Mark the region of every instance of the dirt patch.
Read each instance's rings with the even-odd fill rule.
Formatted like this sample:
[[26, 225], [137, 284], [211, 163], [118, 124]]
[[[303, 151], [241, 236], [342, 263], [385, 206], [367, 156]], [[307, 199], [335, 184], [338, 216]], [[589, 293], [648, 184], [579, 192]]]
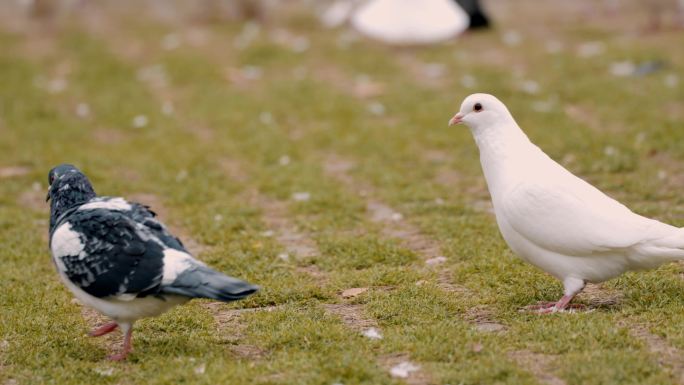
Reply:
[[623, 131], [624, 129], [617, 125], [602, 121], [593, 111], [586, 107], [578, 105], [567, 105], [564, 109], [565, 114], [571, 119], [596, 131], [603, 132], [610, 132], [617, 133]]
[[437, 164], [442, 164], [447, 162], [455, 156], [446, 151], [439, 150], [433, 149], [429, 149], [422, 154], [424, 159], [429, 162]]
[[274, 232], [276, 240], [286, 249], [287, 253], [301, 259], [321, 255], [314, 240], [304, 233], [298, 230], [296, 225], [289, 220], [288, 215], [288, 208], [287, 203], [272, 199], [261, 195], [257, 197], [257, 204], [262, 210], [262, 218], [268, 228]]
[[277, 306], [269, 306], [256, 308], [234, 309], [223, 309], [225, 304], [221, 302], [204, 302], [200, 305], [209, 311], [212, 315], [215, 321], [217, 333], [220, 337], [222, 342], [229, 345], [229, 350], [238, 357], [250, 360], [255, 360], [263, 358], [267, 354], [267, 350], [254, 345], [239, 343], [244, 334], [245, 325], [239, 321], [241, 316], [247, 313], [262, 311], [270, 312], [278, 308]]
[[555, 368], [555, 357], [539, 353], [536, 353], [525, 350], [517, 351], [509, 352], [508, 356], [519, 365], [534, 375], [534, 376], [540, 383], [550, 385], [565, 385], [566, 382], [552, 373]]
[[441, 168], [437, 173], [434, 179], [436, 183], [446, 187], [452, 187], [459, 186], [463, 179], [463, 175], [457, 171], [449, 169]]
[[39, 60], [45, 60], [51, 57], [54, 57], [58, 47], [54, 32], [47, 28], [37, 27], [39, 28], [26, 28], [23, 32], [26, 34], [25, 39], [25, 44], [21, 44], [21, 54], [25, 57], [30, 57]]
[[660, 152], [655, 154], [650, 158], [655, 164], [658, 169], [659, 176], [667, 187], [672, 190], [678, 190], [684, 187], [684, 168], [682, 160], [673, 157], [669, 154], [664, 152]]
[[309, 275], [316, 280], [320, 282], [324, 281], [326, 278], [326, 273], [319, 268], [318, 266], [314, 265], [309, 265], [307, 266], [297, 267], [296, 271]]
[[26, 175], [31, 171], [31, 168], [24, 166], [6, 166], [4, 167], [0, 167], [0, 179], [7, 178], [18, 177]]
[[360, 74], [355, 77], [346, 73], [336, 66], [329, 63], [322, 63], [313, 70], [313, 76], [316, 80], [330, 84], [336, 89], [346, 94], [358, 99], [368, 99], [377, 97], [383, 94], [386, 88], [384, 84], [376, 81], [365, 75]]
[[239, 357], [250, 360], [256, 360], [262, 358], [266, 355], [267, 351], [263, 349], [253, 345], [242, 344], [238, 344], [230, 348], [232, 352]]
[[218, 331], [229, 331], [232, 337], [231, 340], [241, 337], [240, 336], [241, 327], [238, 321], [241, 316], [246, 313], [259, 312], [261, 311], [268, 312], [281, 308], [280, 306], [269, 306], [253, 308], [233, 309], [225, 309], [225, 303], [221, 302], [202, 302], [201, 307], [209, 311], [214, 318]]
[[[381, 232], [384, 237], [399, 239], [405, 247], [416, 253], [426, 262], [426, 266], [435, 267], [447, 260], [441, 253], [441, 247], [439, 243], [424, 235], [418, 228], [407, 221], [402, 214], [383, 202], [369, 197], [367, 203], [367, 213], [372, 221], [383, 225]], [[351, 191], [362, 191], [364, 196], [372, 195], [374, 188], [369, 185], [356, 180], [348, 173], [354, 168], [354, 163], [337, 155], [331, 155], [324, 161], [324, 169], [327, 175], [337, 180]], [[443, 268], [438, 271], [438, 287], [445, 291], [457, 293], [468, 293], [469, 289], [451, 282], [450, 272]]]
[[629, 328], [632, 336], [642, 341], [650, 352], [657, 360], [660, 365], [669, 368], [672, 374], [679, 384], [684, 384], [684, 353], [671, 345], [662, 337], [651, 333], [647, 327], [643, 325], [636, 325], [623, 322], [621, 326]]
[[223, 307], [227, 305], [223, 302], [213, 301], [215, 302], [204, 302], [200, 305], [211, 312], [216, 316], [222, 315], [228, 318], [225, 319], [229, 319], [232, 317], [236, 317], [246, 313], [259, 312], [263, 311], [268, 312], [283, 308], [282, 306], [268, 306], [248, 308], [232, 309], [223, 309]]
[[348, 173], [354, 168], [355, 164], [354, 162], [347, 159], [342, 158], [334, 154], [328, 156], [323, 164], [325, 173], [330, 176], [339, 181], [345, 185], [351, 185], [354, 183], [354, 179]]
[[[376, 199], [369, 199], [367, 203], [367, 212], [371, 221], [383, 224], [382, 233], [387, 237], [400, 239], [404, 244], [404, 246], [419, 254], [424, 260], [427, 260], [441, 256], [439, 244], [422, 234], [420, 230], [407, 222], [402, 214], [388, 205]], [[351, 191], [364, 191], [367, 195], [371, 195], [374, 189], [369, 185], [360, 182], [354, 179], [348, 172], [353, 168], [354, 163], [339, 156], [334, 155], [327, 158], [324, 163], [324, 169], [327, 175], [337, 180]]]
[[[83, 12], [83, 23], [86, 29], [101, 40], [107, 42], [117, 56], [124, 59], [131, 65], [141, 66], [138, 72], [138, 79], [159, 102], [163, 110], [169, 106], [169, 113], [173, 113], [173, 106], [178, 98], [175, 90], [170, 87], [167, 74], [163, 66], [152, 63], [151, 51], [149, 46], [145, 46], [136, 36], [121, 34], [122, 30], [111, 22], [111, 16], [104, 13], [100, 7], [90, 7], [87, 12]], [[195, 136], [202, 141], [207, 142], [214, 138], [214, 131], [205, 125], [176, 116], [181, 128]]]
[[591, 308], [596, 308], [611, 307], [619, 304], [624, 296], [621, 292], [607, 288], [601, 284], [594, 284], [588, 283], [578, 296], [578, 298], [588, 303]]
[[230, 158], [221, 158], [219, 161], [219, 165], [222, 170], [228, 175], [228, 177], [236, 182], [244, 183], [249, 179], [249, 175], [245, 172], [243, 167], [240, 162]]
[[445, 270], [441, 270], [438, 274], [439, 274], [437, 281], [437, 286], [444, 291], [452, 293], [467, 294], [472, 294], [467, 288], [461, 285], [455, 284], [452, 281], [449, 272]]
[[121, 131], [114, 129], [103, 128], [99, 128], [92, 131], [92, 137], [100, 143], [105, 144], [117, 144], [122, 142], [127, 139], [127, 135]]
[[418, 364], [411, 362], [408, 354], [404, 353], [398, 353], [394, 354], [386, 355], [378, 357], [378, 362], [380, 366], [389, 372], [392, 377], [402, 379], [406, 384], [413, 385], [425, 385], [432, 384], [433, 382], [430, 377]]
[[473, 323], [476, 329], [481, 332], [500, 332], [505, 331], [507, 327], [504, 325], [494, 321], [495, 318], [491, 310], [484, 306], [477, 306], [470, 309], [466, 312], [466, 316], [469, 321]]
[[374, 319], [369, 318], [364, 315], [364, 306], [357, 304], [325, 304], [324, 307], [327, 313], [341, 318], [341, 319], [346, 326], [355, 331], [361, 332], [370, 327], [377, 327], [377, 323]]
[[[367, 202], [367, 213], [371, 221], [382, 224], [382, 235], [389, 238], [399, 239], [405, 247], [416, 253], [425, 261], [425, 265], [431, 268], [438, 268], [437, 286], [443, 291], [465, 295], [472, 294], [467, 288], [452, 282], [450, 270], [437, 267], [447, 260], [441, 253], [441, 247], [439, 243], [426, 236], [416, 227], [405, 220], [403, 215], [388, 205], [375, 199], [369, 198]], [[367, 196], [373, 193], [372, 186], [359, 182], [349, 175], [349, 171], [353, 169], [355, 163], [334, 155], [327, 158], [324, 164], [325, 173], [335, 179], [352, 191], [364, 191]], [[503, 326], [491, 320], [476, 325], [481, 331], [496, 331], [503, 330]]]
[[49, 206], [46, 202], [47, 189], [43, 192], [38, 185], [38, 188], [34, 188], [25, 191], [18, 196], [17, 201], [21, 206], [37, 212], [49, 212]]
[[381, 202], [372, 200], [367, 203], [366, 209], [370, 216], [370, 220], [374, 222], [395, 222], [399, 221], [403, 219], [403, 215], [385, 204]]
[[362, 294], [368, 291], [368, 287], [355, 287], [357, 288], [353, 288], [347, 289], [341, 292], [341, 294], [340, 294], [342, 298], [353, 298]]
[[449, 84], [448, 79], [444, 79], [448, 72], [446, 66], [440, 63], [427, 63], [420, 60], [413, 54], [405, 53], [400, 55], [397, 62], [413, 79], [415, 83], [423, 87], [433, 89], [437, 89]]

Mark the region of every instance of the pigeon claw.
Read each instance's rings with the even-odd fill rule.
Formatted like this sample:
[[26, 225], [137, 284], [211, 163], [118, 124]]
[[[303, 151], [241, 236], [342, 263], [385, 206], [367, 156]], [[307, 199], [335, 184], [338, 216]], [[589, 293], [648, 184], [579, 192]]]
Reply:
[[532, 305], [526, 306], [519, 311], [522, 312], [532, 312], [538, 314], [550, 314], [558, 312], [574, 312], [580, 310], [586, 310], [588, 306], [581, 304], [569, 304], [562, 300], [558, 302], [542, 302]]
[[128, 355], [133, 349], [131, 339], [132, 341], [132, 325], [123, 324], [122, 328], [125, 330], [124, 339], [122, 349], [120, 353], [114, 355], [108, 356], [108, 359], [112, 361], [121, 361], [126, 359]]

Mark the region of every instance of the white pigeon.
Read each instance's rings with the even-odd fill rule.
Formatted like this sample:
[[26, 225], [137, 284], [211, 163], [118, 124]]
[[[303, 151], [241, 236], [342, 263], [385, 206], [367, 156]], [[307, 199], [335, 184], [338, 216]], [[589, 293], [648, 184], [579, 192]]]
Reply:
[[387, 43], [404, 45], [409, 44], [429, 44], [453, 38], [463, 32], [468, 28], [470, 21], [467, 13], [453, 0], [372, 0], [358, 8], [354, 13], [351, 19], [351, 24], [360, 32], [370, 37]]
[[518, 256], [563, 281], [564, 296], [555, 303], [541, 304], [535, 307], [543, 313], [566, 309], [571, 301], [584, 287], [587, 282], [597, 283], [605, 281], [631, 270], [651, 269], [667, 262], [684, 259], [684, 230], [637, 214], [564, 168], [531, 142], [518, 125], [504, 104], [492, 95], [478, 93], [468, 96], [463, 102], [459, 111], [449, 122], [449, 126], [463, 122], [470, 128], [480, 153], [481, 164], [491, 196], [498, 226], [505, 241]]

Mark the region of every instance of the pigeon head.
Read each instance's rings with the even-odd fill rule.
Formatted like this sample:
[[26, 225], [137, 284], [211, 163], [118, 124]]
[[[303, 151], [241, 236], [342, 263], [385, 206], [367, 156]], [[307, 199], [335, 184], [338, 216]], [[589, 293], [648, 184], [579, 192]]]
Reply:
[[62, 164], [50, 170], [48, 177], [49, 187], [46, 200], [51, 202], [51, 214], [50, 223], [51, 227], [55, 225], [56, 220], [65, 210], [94, 198], [96, 194], [89, 180], [79, 169], [72, 165], [68, 164]]
[[474, 131], [486, 130], [486, 129], [513, 121], [512, 116], [504, 104], [492, 95], [481, 93], [477, 93], [469, 96], [464, 100], [459, 111], [449, 122], [449, 126], [461, 123], [464, 123]]

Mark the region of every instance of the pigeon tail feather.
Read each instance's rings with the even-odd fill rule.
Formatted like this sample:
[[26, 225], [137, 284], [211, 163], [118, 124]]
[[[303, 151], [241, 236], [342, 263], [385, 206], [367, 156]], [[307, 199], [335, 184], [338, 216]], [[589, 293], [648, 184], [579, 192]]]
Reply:
[[224, 275], [205, 266], [196, 266], [181, 273], [171, 284], [162, 287], [162, 292], [169, 294], [174, 294], [194, 298], [204, 298], [213, 299], [225, 302], [235, 301], [246, 297], [258, 291], [259, 287], [238, 279]]
[[650, 240], [637, 246], [638, 251], [645, 256], [652, 257], [658, 257], [663, 260], [658, 262], [669, 262], [684, 259], [684, 228], [674, 228], [674, 234]]

